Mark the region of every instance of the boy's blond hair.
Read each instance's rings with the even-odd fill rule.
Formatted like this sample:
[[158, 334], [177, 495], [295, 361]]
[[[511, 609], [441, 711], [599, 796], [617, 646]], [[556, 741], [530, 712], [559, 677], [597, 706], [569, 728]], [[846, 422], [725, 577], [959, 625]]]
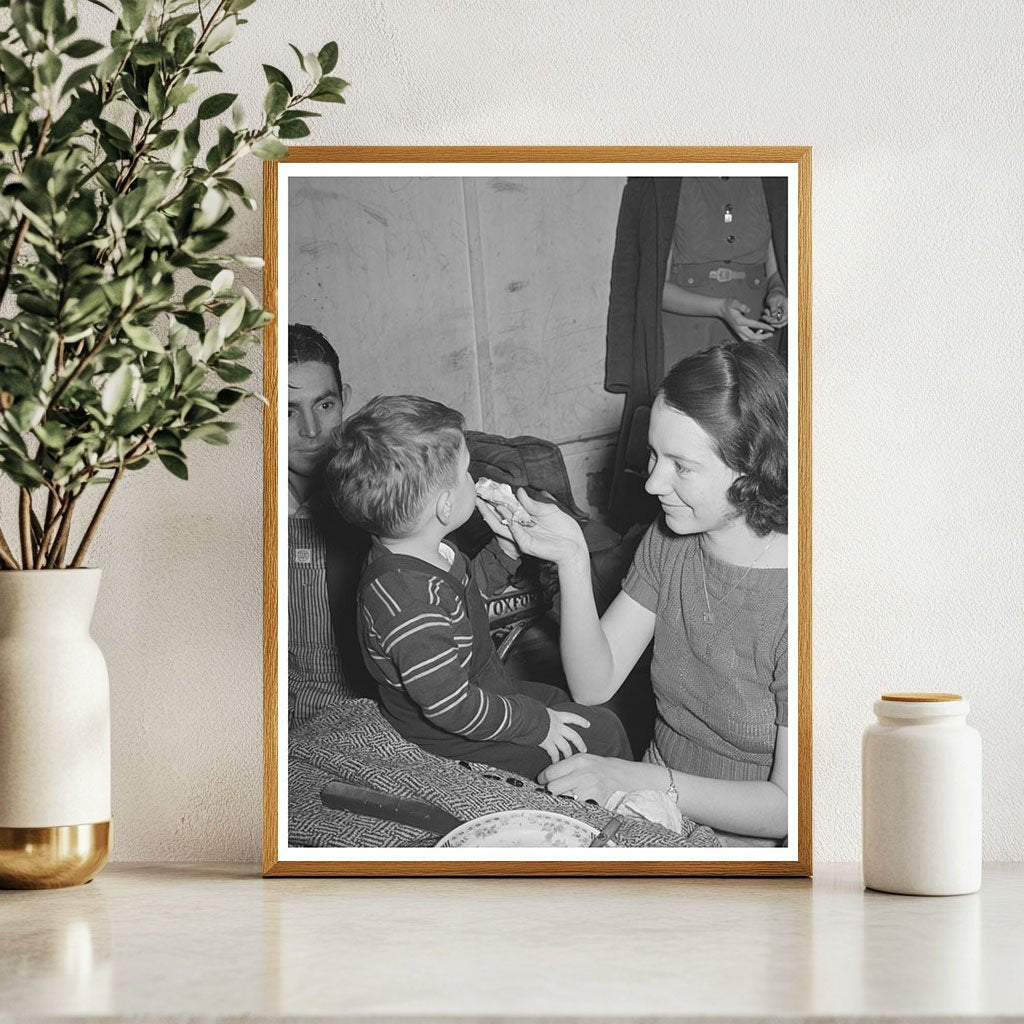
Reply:
[[436, 401], [412, 395], [376, 396], [335, 430], [332, 438], [334, 451], [326, 470], [327, 490], [341, 515], [349, 522], [379, 537], [398, 538], [410, 535], [433, 493], [455, 482], [462, 445], [464, 417], [460, 413]]

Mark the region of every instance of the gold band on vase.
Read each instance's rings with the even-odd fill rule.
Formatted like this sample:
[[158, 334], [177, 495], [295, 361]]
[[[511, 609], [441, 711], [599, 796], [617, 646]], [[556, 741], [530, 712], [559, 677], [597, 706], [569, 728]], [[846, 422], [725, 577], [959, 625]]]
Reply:
[[110, 850], [111, 821], [87, 824], [45, 827], [0, 827], [0, 889], [31, 889], [54, 888], [80, 885], [94, 878], [107, 862]]

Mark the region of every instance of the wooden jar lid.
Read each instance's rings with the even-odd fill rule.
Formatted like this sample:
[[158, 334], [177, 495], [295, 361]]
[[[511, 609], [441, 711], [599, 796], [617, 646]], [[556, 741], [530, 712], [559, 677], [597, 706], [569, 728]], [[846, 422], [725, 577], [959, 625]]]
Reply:
[[909, 692], [907, 693], [889, 693], [881, 695], [881, 700], [886, 701], [920, 703], [959, 701], [963, 699], [961, 695], [952, 693], [932, 692]]

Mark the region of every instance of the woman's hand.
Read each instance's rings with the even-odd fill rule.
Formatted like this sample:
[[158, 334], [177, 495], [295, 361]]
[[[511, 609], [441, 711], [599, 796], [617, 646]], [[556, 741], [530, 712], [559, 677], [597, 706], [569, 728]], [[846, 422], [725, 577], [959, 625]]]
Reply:
[[529, 527], [513, 521], [502, 521], [492, 507], [481, 499], [477, 499], [477, 508], [495, 535], [513, 542], [522, 553], [553, 562], [557, 565], [571, 561], [580, 555], [587, 556], [586, 543], [578, 523], [554, 504], [532, 500], [522, 487], [517, 490], [517, 497], [535, 524]]
[[768, 294], [762, 319], [774, 330], [780, 329], [788, 323], [788, 299], [786, 293], [780, 289], [776, 289]]
[[579, 800], [593, 799], [603, 807], [614, 792], [621, 791], [628, 792], [640, 787], [635, 779], [636, 769], [646, 767], [626, 760], [589, 754], [576, 754], [551, 765], [539, 774], [538, 781], [546, 786], [551, 793], [557, 795], [570, 795]]
[[736, 298], [729, 298], [721, 300], [718, 315], [732, 330], [740, 340], [760, 342], [766, 340], [770, 337], [775, 328], [769, 327], [762, 321], [751, 319], [746, 315], [750, 312], [749, 307]]

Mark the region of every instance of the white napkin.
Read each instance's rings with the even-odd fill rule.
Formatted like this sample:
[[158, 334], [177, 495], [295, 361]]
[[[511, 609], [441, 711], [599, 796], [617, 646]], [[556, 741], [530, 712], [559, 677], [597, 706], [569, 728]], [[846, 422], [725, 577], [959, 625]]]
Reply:
[[606, 809], [627, 816], [639, 817], [663, 826], [678, 834], [682, 834], [682, 816], [676, 802], [665, 792], [654, 790], [640, 790], [631, 792], [619, 791], [614, 792], [605, 804]]

